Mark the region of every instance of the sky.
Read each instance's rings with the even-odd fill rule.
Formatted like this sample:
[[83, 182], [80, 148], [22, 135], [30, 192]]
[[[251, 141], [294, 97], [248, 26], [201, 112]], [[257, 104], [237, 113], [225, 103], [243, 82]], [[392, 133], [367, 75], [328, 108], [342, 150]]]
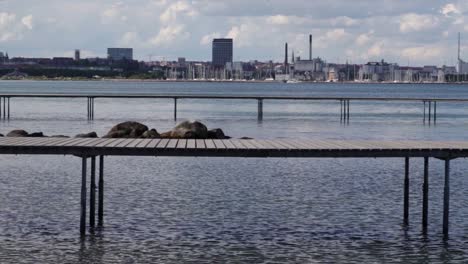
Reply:
[[314, 35], [313, 55], [329, 62], [346, 63], [364, 63], [368, 61], [379, 61], [383, 59], [403, 65], [455, 65], [457, 57], [457, 44], [458, 32], [462, 33], [462, 58], [468, 61], [468, 0], [289, 0], [98, 0], [0, 0], [0, 51], [8, 52], [11, 57], [36, 57], [73, 56], [74, 49], [80, 49], [83, 57], [106, 57], [107, 47], [133, 47], [135, 58], [141, 60], [174, 60], [182, 56], [190, 60], [211, 60], [211, 42], [213, 38], [224, 37], [234, 38], [234, 61], [267, 60], [282, 61], [284, 57], [284, 43], [289, 42], [290, 51], [304, 58], [308, 58], [308, 34]]

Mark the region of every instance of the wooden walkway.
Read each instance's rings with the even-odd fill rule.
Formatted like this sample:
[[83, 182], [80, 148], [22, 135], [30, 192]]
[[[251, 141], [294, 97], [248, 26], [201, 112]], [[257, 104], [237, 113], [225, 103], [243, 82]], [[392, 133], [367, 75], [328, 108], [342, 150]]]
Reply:
[[225, 140], [171, 139], [112, 139], [96, 138], [92, 139], [74, 138], [21, 138], [8, 137], [0, 139], [0, 154], [21, 155], [74, 155], [82, 158], [81, 212], [80, 225], [80, 234], [85, 236], [86, 230], [87, 160], [91, 158], [90, 197], [90, 228], [95, 228], [96, 158], [99, 156], [98, 225], [103, 226], [104, 196], [104, 156], [154, 156], [217, 157], [276, 158], [404, 158], [403, 223], [408, 226], [409, 212], [409, 164], [410, 158], [424, 158], [424, 172], [422, 222], [423, 232], [427, 231], [429, 184], [428, 169], [430, 157], [445, 161], [445, 168], [443, 222], [443, 231], [444, 237], [448, 238], [449, 218], [450, 174], [450, 161], [457, 158], [468, 158], [468, 142], [405, 141], [348, 141], [326, 140], [296, 140], [286, 139], [264, 140], [239, 140], [235, 139]]
[[468, 98], [432, 98], [426, 97], [416, 98], [388, 97], [329, 97], [307, 96], [271, 96], [249, 95], [221, 95], [209, 94], [205, 95], [183, 94], [120, 94], [104, 93], [82, 94], [24, 94], [4, 93], [0, 95], [0, 118], [9, 120], [11, 115], [10, 106], [10, 99], [19, 98], [80, 98], [87, 99], [87, 116], [88, 120], [94, 120], [95, 112], [95, 99], [109, 98], [114, 99], [172, 99], [174, 102], [174, 120], [177, 120], [177, 114], [178, 102], [182, 99], [211, 100], [253, 100], [257, 101], [257, 120], [263, 120], [263, 105], [265, 100], [300, 101], [328, 101], [340, 103], [340, 120], [343, 122], [349, 122], [350, 116], [350, 101], [381, 102], [416, 102], [423, 103], [423, 122], [436, 122], [437, 118], [437, 102], [450, 103], [468, 103]]

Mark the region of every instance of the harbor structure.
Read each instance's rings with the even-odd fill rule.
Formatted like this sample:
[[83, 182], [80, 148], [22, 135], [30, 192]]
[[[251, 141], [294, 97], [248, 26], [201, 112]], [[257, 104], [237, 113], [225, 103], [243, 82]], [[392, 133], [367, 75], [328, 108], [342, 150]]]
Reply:
[[[421, 213], [422, 232], [426, 235], [428, 230], [429, 182], [429, 162], [431, 158], [444, 161], [443, 199], [442, 222], [441, 232], [445, 241], [449, 238], [451, 160], [468, 157], [468, 142], [438, 142], [400, 141], [396, 142], [388, 141], [348, 141], [277, 139], [273, 140], [207, 139], [149, 139], [119, 138], [10, 138], [0, 138], [0, 155], [73, 155], [80, 158], [82, 167], [81, 176], [80, 214], [78, 224], [80, 237], [85, 237], [87, 229], [93, 232], [94, 228], [104, 226], [105, 191], [104, 156], [189, 157], [220, 157], [243, 158], [373, 158], [399, 158], [404, 160], [402, 174], [402, 224], [408, 228], [410, 224], [410, 159], [424, 159], [423, 190]], [[88, 177], [88, 160], [91, 160], [90, 173]], [[98, 158], [100, 171], [96, 174]], [[86, 222], [89, 207], [89, 226]], [[90, 189], [88, 193], [88, 179]], [[96, 222], [96, 208], [98, 221]]]

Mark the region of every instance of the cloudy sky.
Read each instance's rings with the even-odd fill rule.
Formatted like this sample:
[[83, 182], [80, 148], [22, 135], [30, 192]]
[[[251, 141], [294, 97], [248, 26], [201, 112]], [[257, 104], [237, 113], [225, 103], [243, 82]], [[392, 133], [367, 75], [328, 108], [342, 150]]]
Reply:
[[445, 64], [453, 65], [456, 61], [457, 33], [461, 31], [464, 44], [462, 48], [463, 58], [468, 59], [468, 0], [460, 0], [282, 0], [87, 0], [0, 0], [0, 51], [8, 51], [11, 56], [33, 56], [37, 57], [72, 56], [74, 48], [81, 49], [84, 57], [105, 56], [107, 47], [133, 47], [136, 59], [147, 60], [176, 59], [179, 55], [190, 60], [211, 60], [211, 40], [215, 37], [233, 37], [235, 43], [234, 60], [282, 60], [284, 42], [288, 42], [297, 55], [308, 57], [308, 33], [314, 34], [314, 57], [319, 56], [331, 62], [362, 62], [385, 59], [398, 62], [402, 65]]

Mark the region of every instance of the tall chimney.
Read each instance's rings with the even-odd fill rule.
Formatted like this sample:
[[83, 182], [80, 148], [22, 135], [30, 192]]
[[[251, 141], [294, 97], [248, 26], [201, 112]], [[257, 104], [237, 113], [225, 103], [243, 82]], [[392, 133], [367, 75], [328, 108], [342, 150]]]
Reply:
[[309, 60], [312, 60], [312, 38], [313, 38], [311, 33], [309, 36]]
[[285, 63], [284, 61], [285, 65], [284, 65], [285, 67], [285, 73], [288, 73], [288, 44], [286, 41], [285, 46]]

